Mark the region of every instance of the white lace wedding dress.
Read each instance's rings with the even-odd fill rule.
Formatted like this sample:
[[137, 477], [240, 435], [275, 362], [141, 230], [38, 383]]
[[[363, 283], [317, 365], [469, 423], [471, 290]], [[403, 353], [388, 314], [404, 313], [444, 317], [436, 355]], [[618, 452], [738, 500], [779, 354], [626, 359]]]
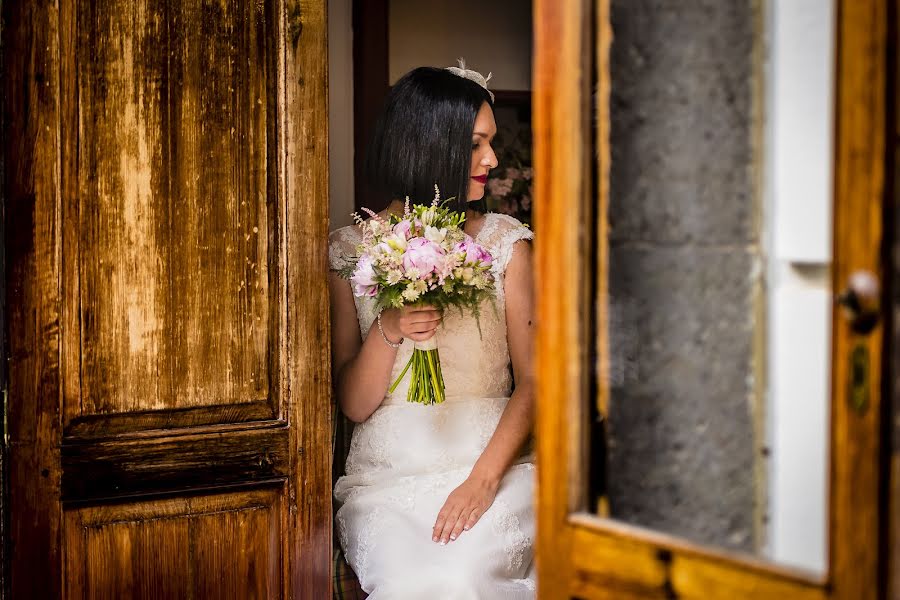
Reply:
[[[432, 541], [431, 536], [438, 512], [451, 492], [464, 481], [493, 434], [510, 395], [512, 380], [506, 330], [503, 278], [515, 241], [532, 238], [532, 232], [510, 216], [489, 213], [475, 240], [492, 253], [497, 284], [496, 312], [489, 302], [482, 307], [479, 332], [475, 318], [449, 309], [437, 334], [447, 399], [443, 404], [427, 406], [406, 402], [409, 375], [366, 421], [355, 426], [344, 476], [337, 481], [334, 492], [340, 507], [336, 516], [341, 547], [371, 600], [425, 599], [458, 600], [533, 599], [535, 587], [533, 562], [534, 518], [534, 468], [532, 455], [526, 451], [507, 471], [493, 504], [474, 527], [446, 546]], [[329, 255], [332, 269], [340, 269], [346, 256], [353, 256], [361, 235], [354, 225], [331, 233]], [[356, 298], [356, 307], [363, 338], [375, 319], [372, 300]], [[391, 382], [399, 375], [414, 349], [409, 339], [400, 348], [393, 367]]]

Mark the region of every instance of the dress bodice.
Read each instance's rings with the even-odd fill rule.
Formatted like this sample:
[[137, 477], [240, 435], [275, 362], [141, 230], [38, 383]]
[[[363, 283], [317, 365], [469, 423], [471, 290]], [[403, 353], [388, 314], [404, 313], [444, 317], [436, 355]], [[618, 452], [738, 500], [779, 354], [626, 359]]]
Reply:
[[[482, 303], [478, 317], [452, 308], [446, 311], [443, 322], [436, 335], [447, 400], [476, 397], [509, 397], [512, 385], [512, 378], [507, 340], [504, 279], [515, 242], [533, 237], [532, 231], [511, 216], [488, 213], [481, 229], [475, 237], [476, 242], [484, 246], [493, 257], [492, 273], [495, 277], [495, 294], [493, 299]], [[347, 226], [332, 233], [330, 237], [329, 260], [332, 269], [339, 270], [348, 258], [356, 255], [356, 248], [363, 238], [357, 226]], [[374, 299], [356, 297], [355, 301], [361, 336], [365, 339], [376, 317]], [[409, 360], [414, 348], [412, 340], [405, 340], [398, 351], [391, 375], [392, 382], [398, 377]], [[410, 378], [408, 373], [394, 392], [387, 394], [383, 403], [387, 405], [405, 402]]]

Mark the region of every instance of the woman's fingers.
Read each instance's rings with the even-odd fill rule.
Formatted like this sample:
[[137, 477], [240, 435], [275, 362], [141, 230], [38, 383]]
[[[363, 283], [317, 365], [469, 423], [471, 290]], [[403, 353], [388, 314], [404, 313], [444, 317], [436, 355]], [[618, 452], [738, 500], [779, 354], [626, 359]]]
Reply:
[[451, 531], [450, 530], [449, 539], [454, 542], [464, 530], [468, 520], [469, 511], [467, 510], [460, 513], [458, 518]]
[[463, 528], [464, 530], [468, 530], [472, 528], [477, 522], [480, 519], [481, 513], [480, 509], [476, 508], [472, 510], [472, 511]]
[[456, 537], [451, 538], [451, 533], [459, 520], [460, 512], [458, 509], [450, 513], [444, 524], [440, 538], [440, 543], [444, 545]]
[[443, 537], [444, 530], [447, 524], [458, 517], [454, 517], [454, 514], [458, 515], [458, 511], [456, 511], [455, 507], [448, 507], [446, 504], [439, 513], [433, 531], [432, 540], [436, 542], [446, 543], [446, 541]]
[[426, 341], [430, 339], [436, 335], [436, 330], [431, 330], [430, 332], [420, 333], [414, 333], [404, 336], [416, 342], [421, 342]]
[[429, 322], [442, 319], [442, 315], [439, 311], [433, 310], [429, 310], [427, 311], [418, 311], [409, 313], [406, 318], [409, 323]]
[[477, 507], [465, 507], [461, 509], [455, 506], [454, 507], [446, 508], [439, 513], [437, 521], [433, 529], [432, 540], [444, 544], [456, 540], [463, 532], [472, 528], [479, 519], [482, 511]]
[[431, 321], [424, 321], [416, 323], [410, 325], [409, 330], [410, 333], [426, 333], [434, 330], [440, 325], [441, 321], [439, 320], [433, 320]]

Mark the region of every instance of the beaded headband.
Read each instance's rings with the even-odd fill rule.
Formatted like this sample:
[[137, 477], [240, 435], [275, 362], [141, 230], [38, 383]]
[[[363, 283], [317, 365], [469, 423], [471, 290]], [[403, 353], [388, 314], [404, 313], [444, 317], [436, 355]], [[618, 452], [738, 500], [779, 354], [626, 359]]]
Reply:
[[494, 94], [487, 88], [487, 84], [493, 74], [490, 71], [486, 78], [481, 73], [466, 68], [464, 59], [459, 57], [458, 61], [459, 67], [447, 67], [446, 69], [454, 74], [472, 81], [484, 88], [488, 93], [493, 103], [494, 99]]

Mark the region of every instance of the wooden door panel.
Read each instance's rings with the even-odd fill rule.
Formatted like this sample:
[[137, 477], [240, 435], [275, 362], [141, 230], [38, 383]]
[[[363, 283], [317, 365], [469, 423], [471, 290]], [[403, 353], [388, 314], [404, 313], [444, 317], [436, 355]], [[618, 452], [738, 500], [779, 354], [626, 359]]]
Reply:
[[330, 383], [326, 254], [328, 223], [325, 0], [62, 0], [56, 4], [3, 2], [4, 174], [8, 264], [9, 364], [10, 581], [13, 597], [260, 597], [325, 598], [331, 594]]
[[177, 300], [172, 316], [174, 404], [184, 407], [245, 402], [277, 398], [279, 344], [278, 293], [280, 255], [276, 224], [279, 214], [275, 192], [275, 56], [271, 4], [230, 0], [194, 0], [171, 4], [172, 156], [172, 236], [183, 243], [173, 244], [172, 294]]
[[59, 25], [77, 30], [75, 57], [78, 105], [77, 126], [70, 129], [79, 158], [75, 171], [64, 174], [78, 182], [78, 199], [69, 206], [80, 227], [65, 232], [65, 238], [79, 238], [65, 266], [81, 272], [81, 297], [69, 296], [80, 303], [79, 328], [68, 333], [81, 336], [81, 396], [67, 399], [67, 414], [123, 412], [145, 405], [159, 405], [169, 395], [159, 390], [169, 379], [160, 380], [156, 374], [165, 372], [164, 317], [168, 303], [164, 279], [169, 268], [165, 232], [156, 229], [169, 218], [164, 201], [168, 185], [162, 173], [167, 147], [165, 124], [168, 119], [158, 99], [166, 93], [159, 74], [165, 71], [166, 56], [150, 51], [155, 41], [164, 38], [166, 29], [165, 6], [148, 7], [143, 3], [135, 4], [133, 13], [125, 2], [103, 8], [79, 1], [75, 21]]
[[64, 515], [64, 537], [66, 545], [67, 598], [211, 598], [240, 597], [265, 599], [282, 597], [281, 577], [283, 516], [282, 489], [165, 500], [69, 510]]
[[[169, 426], [273, 417], [277, 414], [279, 358], [277, 201], [272, 163], [277, 155], [275, 139], [274, 31], [271, 4], [223, 0], [112, 2], [77, 1], [73, 23], [62, 22], [61, 28], [78, 30], [74, 40], [78, 129], [68, 129], [79, 157], [73, 172], [63, 175], [77, 180], [77, 197], [65, 207], [63, 219], [77, 225], [77, 231], [65, 231], [66, 300], [78, 307], [64, 335], [77, 337], [67, 347], [80, 350], [80, 364], [71, 371], [81, 382], [65, 399], [66, 424], [81, 430], [108, 429], [91, 416], [177, 409], [183, 412], [166, 419]], [[117, 420], [119, 429], [159, 426], [147, 415], [142, 419]], [[211, 414], [197, 408], [220, 407]]]

